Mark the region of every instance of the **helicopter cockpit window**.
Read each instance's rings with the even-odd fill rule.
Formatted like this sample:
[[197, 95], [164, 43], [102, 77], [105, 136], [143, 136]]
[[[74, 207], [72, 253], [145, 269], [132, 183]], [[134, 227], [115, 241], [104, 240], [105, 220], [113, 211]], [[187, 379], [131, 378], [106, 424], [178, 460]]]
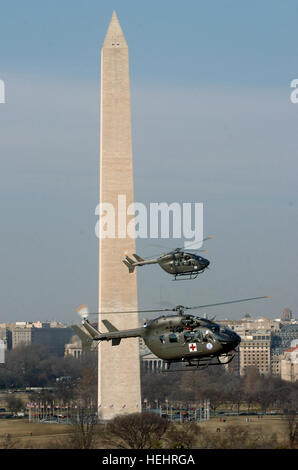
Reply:
[[192, 342], [194, 339], [194, 332], [193, 332], [188, 331], [184, 333], [184, 338], [185, 342]]
[[178, 342], [178, 340], [177, 335], [173, 333], [174, 334], [169, 334], [169, 341], [170, 343], [174, 343]]
[[198, 342], [202, 340], [202, 336], [200, 331], [192, 331], [190, 332], [185, 332], [184, 334], [184, 338], [185, 342], [191, 342], [198, 341]]
[[164, 335], [161, 335], [160, 338], [159, 337], [161, 343], [164, 344], [165, 344], [165, 339]]
[[209, 327], [211, 331], [215, 333], [219, 333], [220, 329], [218, 325], [213, 325]]
[[231, 333], [230, 332], [230, 330], [229, 329], [225, 327], [221, 327], [220, 329], [220, 333], [227, 334]]
[[201, 331], [196, 331], [195, 334], [196, 339], [199, 341], [203, 340], [202, 339], [202, 336]]

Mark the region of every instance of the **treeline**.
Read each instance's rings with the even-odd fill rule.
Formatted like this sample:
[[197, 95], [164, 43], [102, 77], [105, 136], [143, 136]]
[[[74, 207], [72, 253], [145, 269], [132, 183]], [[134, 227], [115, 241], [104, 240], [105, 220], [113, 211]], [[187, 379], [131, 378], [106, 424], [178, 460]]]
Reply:
[[143, 396], [148, 402], [153, 403], [157, 400], [164, 403], [167, 400], [173, 403], [177, 402], [188, 403], [209, 399], [211, 409], [214, 413], [221, 406], [228, 407], [232, 411], [238, 412], [244, 404], [249, 411], [253, 406], [265, 412], [270, 408], [275, 408], [284, 411], [298, 410], [298, 382], [294, 383], [283, 381], [279, 378], [271, 376], [261, 376], [256, 368], [252, 367], [247, 369], [246, 375], [242, 377], [226, 372], [222, 367], [210, 368], [206, 370], [197, 370], [181, 372], [166, 372], [146, 374], [142, 375], [142, 392]]
[[[153, 405], [158, 399], [159, 403], [171, 402], [190, 403], [209, 399], [211, 409], [214, 413], [221, 406], [227, 407], [231, 410], [238, 411], [245, 406], [248, 410], [255, 407], [265, 412], [271, 407], [284, 410], [298, 410], [298, 382], [294, 383], [286, 382], [277, 377], [269, 376], [261, 376], [255, 367], [248, 368], [245, 376], [241, 377], [225, 371], [223, 367], [211, 367], [204, 370], [190, 370], [183, 372], [146, 373], [141, 376], [142, 384], [142, 399]], [[86, 394], [95, 402], [97, 393], [97, 354], [93, 353], [84, 356], [79, 360], [69, 356], [62, 358], [50, 353], [43, 345], [30, 345], [19, 347], [6, 353], [6, 364], [0, 364], [0, 389], [11, 389], [31, 387], [55, 387], [55, 397], [65, 402], [73, 399], [76, 389], [87, 380]], [[51, 393], [43, 392], [44, 397], [39, 397], [51, 402]], [[107, 373], [112, 373], [107, 363]], [[61, 380], [55, 380], [58, 378], [66, 378]]]
[[[5, 363], [0, 365], [0, 389], [13, 389], [31, 387], [46, 387], [57, 386], [63, 389], [69, 387], [70, 383], [74, 384], [83, 376], [86, 369], [92, 367], [92, 375], [95, 383], [97, 379], [96, 355], [91, 353], [85, 356], [80, 360], [76, 359], [71, 356], [61, 357], [49, 352], [44, 346], [35, 343], [34, 345], [22, 346], [6, 352]], [[56, 378], [69, 378], [69, 380], [57, 382]]]

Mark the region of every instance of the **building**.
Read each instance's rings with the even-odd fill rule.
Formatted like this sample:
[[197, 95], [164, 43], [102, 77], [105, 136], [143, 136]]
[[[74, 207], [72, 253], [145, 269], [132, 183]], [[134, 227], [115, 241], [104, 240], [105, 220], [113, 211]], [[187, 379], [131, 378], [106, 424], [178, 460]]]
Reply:
[[64, 326], [66, 325], [52, 328], [50, 323], [34, 322], [35, 323], [27, 322], [17, 322], [14, 324], [6, 324], [5, 328], [0, 328], [0, 332], [1, 336], [6, 337], [7, 343], [7, 349], [14, 349], [17, 347], [35, 344], [40, 344], [47, 348], [50, 353], [60, 356], [64, 356], [64, 349], [65, 343], [68, 343], [73, 334], [72, 328]]
[[[227, 366], [228, 370], [232, 370], [236, 373], [239, 372], [242, 376], [248, 366], [253, 366], [257, 367], [260, 373], [265, 375], [270, 374], [277, 376], [281, 376], [281, 360], [285, 350], [289, 348], [291, 341], [298, 339], [298, 323], [292, 316], [290, 309], [283, 309], [282, 319], [271, 319], [263, 318], [255, 319], [246, 314], [241, 320], [221, 320], [219, 323], [226, 325], [240, 335], [242, 340], [239, 346], [239, 354], [235, 356], [234, 360]], [[259, 339], [265, 335], [266, 339]]]
[[280, 376], [281, 374], [281, 379], [287, 381], [294, 382], [298, 380], [298, 340], [292, 342], [292, 346], [285, 351], [281, 359], [281, 363], [280, 370], [281, 368]]
[[71, 327], [57, 328], [44, 327], [40, 328], [32, 328], [31, 333], [31, 338], [32, 344], [40, 344], [44, 346], [48, 350], [50, 354], [54, 354], [61, 357], [64, 356], [65, 344], [68, 343], [73, 335], [73, 331]]
[[283, 323], [280, 323], [280, 328], [273, 333], [272, 338], [273, 344], [272, 346], [273, 348], [282, 352], [286, 349], [290, 347], [292, 341], [293, 341], [298, 338], [298, 323], [292, 322], [287, 322]]
[[280, 377], [281, 373], [281, 363], [282, 353], [271, 348], [271, 373], [272, 375]]
[[82, 352], [83, 353], [81, 340], [76, 336], [74, 336], [71, 338], [71, 342], [67, 344], [65, 344], [65, 350], [64, 355], [65, 357], [70, 356], [74, 357], [74, 358], [78, 359], [82, 356]]
[[20, 322], [15, 324], [17, 325], [11, 330], [12, 336], [12, 349], [15, 349], [16, 347], [30, 345], [32, 342], [32, 327], [28, 325], [24, 322], [22, 323]]
[[4, 325], [2, 325], [4, 324], [0, 325], [0, 340], [3, 340], [5, 343], [5, 349], [10, 350], [12, 347], [12, 334], [10, 330]]
[[227, 319], [218, 321], [218, 323], [222, 324], [227, 326], [233, 330], [237, 333], [242, 333], [245, 331], [250, 331], [262, 329], [265, 330], [269, 330], [273, 332], [278, 331], [280, 327], [280, 320], [270, 319], [264, 318], [264, 317], [256, 319], [252, 318], [248, 315], [245, 315], [242, 319], [238, 320], [231, 320]]
[[282, 316], [281, 319], [283, 322], [287, 322], [292, 320], [292, 312], [290, 308], [284, 308], [282, 312]]
[[244, 375], [247, 368], [252, 366], [256, 367], [261, 375], [269, 375], [271, 372], [271, 330], [255, 330], [244, 336], [242, 336], [240, 345], [239, 346], [240, 375]]

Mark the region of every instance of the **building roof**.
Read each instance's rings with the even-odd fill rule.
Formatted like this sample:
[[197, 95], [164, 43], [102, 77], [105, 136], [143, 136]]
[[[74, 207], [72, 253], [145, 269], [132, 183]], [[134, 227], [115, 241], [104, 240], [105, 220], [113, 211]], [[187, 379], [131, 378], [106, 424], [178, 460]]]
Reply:
[[285, 350], [285, 352], [292, 352], [296, 350], [298, 350], [298, 346], [294, 347], [292, 347], [288, 349]]

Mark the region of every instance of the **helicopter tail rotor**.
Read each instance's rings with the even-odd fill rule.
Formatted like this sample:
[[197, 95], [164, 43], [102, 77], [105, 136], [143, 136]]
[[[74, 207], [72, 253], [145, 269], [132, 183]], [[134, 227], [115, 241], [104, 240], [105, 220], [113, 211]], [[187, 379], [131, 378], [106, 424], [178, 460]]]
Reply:
[[82, 321], [85, 321], [88, 317], [89, 312], [88, 307], [88, 305], [84, 304], [82, 305], [80, 305], [76, 310], [79, 315], [82, 319]]
[[76, 309], [77, 313], [78, 313], [82, 320], [82, 326], [74, 325], [71, 326], [73, 330], [74, 330], [81, 340], [82, 344], [84, 350], [89, 351], [91, 350], [92, 343], [94, 339], [98, 339], [96, 338], [102, 333], [97, 330], [94, 326], [89, 323], [88, 318], [89, 313], [88, 306], [89, 305], [83, 304]]
[[126, 259], [124, 260], [122, 260], [124, 264], [128, 267], [129, 271], [129, 273], [133, 273], [135, 268], [135, 265], [132, 259], [127, 256], [126, 255]]

